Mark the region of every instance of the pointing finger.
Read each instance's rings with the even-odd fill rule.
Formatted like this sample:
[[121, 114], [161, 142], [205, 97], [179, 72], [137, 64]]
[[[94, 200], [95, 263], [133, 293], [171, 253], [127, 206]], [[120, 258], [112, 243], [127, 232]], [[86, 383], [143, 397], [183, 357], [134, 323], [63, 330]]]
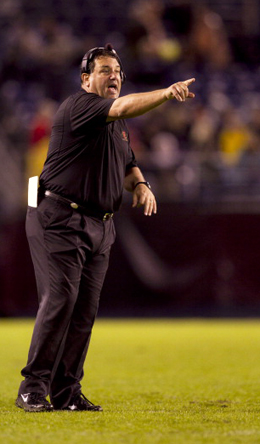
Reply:
[[190, 78], [192, 79], [189, 79], [182, 82], [185, 83], [188, 87], [191, 83], [195, 82], [195, 78]]

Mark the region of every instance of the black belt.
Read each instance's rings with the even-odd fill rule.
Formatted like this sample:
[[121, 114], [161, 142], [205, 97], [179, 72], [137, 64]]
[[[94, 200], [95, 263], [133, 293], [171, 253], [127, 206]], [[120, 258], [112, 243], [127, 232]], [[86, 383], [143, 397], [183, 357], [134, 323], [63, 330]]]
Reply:
[[100, 219], [104, 221], [106, 221], [112, 218], [113, 217], [113, 213], [108, 213], [92, 211], [91, 210], [68, 199], [64, 197], [52, 192], [48, 190], [47, 189], [44, 193], [46, 197], [49, 197], [57, 201], [63, 202], [64, 203], [68, 205], [72, 208], [81, 212], [82, 212], [88, 216]]

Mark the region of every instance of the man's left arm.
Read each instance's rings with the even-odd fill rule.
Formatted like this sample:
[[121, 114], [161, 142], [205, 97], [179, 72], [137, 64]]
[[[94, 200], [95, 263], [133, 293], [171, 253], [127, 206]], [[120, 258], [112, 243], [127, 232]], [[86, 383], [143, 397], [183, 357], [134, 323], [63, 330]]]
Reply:
[[132, 207], [137, 207], [144, 206], [144, 213], [147, 217], [157, 213], [157, 205], [155, 197], [145, 180], [145, 179], [141, 171], [138, 167], [131, 167], [126, 173], [124, 184], [126, 190], [132, 193], [133, 197], [133, 202]]

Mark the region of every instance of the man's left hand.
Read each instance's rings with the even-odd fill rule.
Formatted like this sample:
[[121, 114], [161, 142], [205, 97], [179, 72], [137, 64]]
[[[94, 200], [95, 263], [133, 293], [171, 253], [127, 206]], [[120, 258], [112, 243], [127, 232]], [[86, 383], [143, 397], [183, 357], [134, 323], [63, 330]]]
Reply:
[[151, 190], [144, 184], [140, 184], [134, 189], [133, 194], [133, 202], [132, 207], [137, 207], [144, 206], [144, 215], [149, 216], [150, 216], [157, 213], [157, 205], [155, 197]]

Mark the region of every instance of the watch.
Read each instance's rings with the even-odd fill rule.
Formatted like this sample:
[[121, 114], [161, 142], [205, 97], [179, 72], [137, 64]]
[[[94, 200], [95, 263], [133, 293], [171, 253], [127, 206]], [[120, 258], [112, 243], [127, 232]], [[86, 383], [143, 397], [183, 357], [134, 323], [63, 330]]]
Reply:
[[151, 191], [151, 186], [149, 182], [147, 181], [140, 181], [136, 183], [134, 187], [134, 190], [139, 184], [143, 184], [146, 185]]

